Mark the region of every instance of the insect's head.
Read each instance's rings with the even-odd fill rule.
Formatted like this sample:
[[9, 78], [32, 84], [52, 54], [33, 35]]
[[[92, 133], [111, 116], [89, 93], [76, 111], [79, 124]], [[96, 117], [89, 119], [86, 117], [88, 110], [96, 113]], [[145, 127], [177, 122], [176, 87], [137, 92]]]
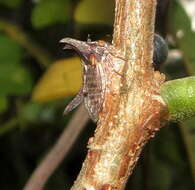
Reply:
[[64, 49], [71, 49], [75, 50], [78, 55], [80, 56], [84, 63], [85, 64], [93, 64], [95, 59], [97, 62], [101, 62], [101, 58], [104, 52], [107, 48], [110, 45], [106, 42], [101, 40], [102, 41], [86, 42], [77, 40], [70, 38], [65, 38], [60, 41], [60, 42], [65, 44]]

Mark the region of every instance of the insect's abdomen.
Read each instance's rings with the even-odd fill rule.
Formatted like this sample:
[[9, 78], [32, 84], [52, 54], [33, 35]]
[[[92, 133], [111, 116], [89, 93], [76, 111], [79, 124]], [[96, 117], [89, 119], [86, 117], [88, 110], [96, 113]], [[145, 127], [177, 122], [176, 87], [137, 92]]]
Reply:
[[104, 100], [105, 88], [105, 84], [103, 84], [104, 74], [103, 69], [101, 64], [97, 65], [84, 65], [84, 84], [83, 88], [84, 96], [84, 102], [87, 109], [91, 118], [96, 122], [98, 119], [99, 112], [101, 111], [102, 105]]

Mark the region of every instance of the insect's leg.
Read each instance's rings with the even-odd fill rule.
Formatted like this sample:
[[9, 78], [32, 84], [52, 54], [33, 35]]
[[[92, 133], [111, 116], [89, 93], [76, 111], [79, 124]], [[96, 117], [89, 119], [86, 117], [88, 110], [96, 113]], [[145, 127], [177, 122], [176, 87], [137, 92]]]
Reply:
[[121, 77], [123, 77], [123, 75], [124, 74], [120, 73], [114, 69], [113, 70], [114, 72]]
[[[110, 68], [112, 68], [112, 71], [121, 77], [123, 77], [123, 73], [120, 73], [120, 71], [117, 71], [114, 67], [114, 65], [111, 60], [109, 63]], [[117, 56], [117, 58], [118, 58], [118, 57]]]
[[81, 88], [79, 92], [76, 96], [75, 98], [74, 96], [74, 98], [66, 107], [63, 113], [64, 115], [71, 111], [75, 108], [83, 101], [84, 97], [83, 92], [83, 88]]

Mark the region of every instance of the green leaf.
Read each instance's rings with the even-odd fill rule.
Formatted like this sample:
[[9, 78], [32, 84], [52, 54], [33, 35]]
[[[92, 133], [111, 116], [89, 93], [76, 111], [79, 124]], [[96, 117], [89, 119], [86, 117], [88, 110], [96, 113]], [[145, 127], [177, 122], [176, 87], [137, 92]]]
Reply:
[[23, 55], [22, 48], [17, 44], [5, 36], [4, 35], [0, 35], [0, 88], [0, 94], [5, 95], [25, 95], [29, 93], [31, 91], [32, 85], [31, 77], [29, 73], [25, 67], [20, 64]]
[[6, 96], [4, 96], [0, 95], [0, 113], [3, 113], [7, 108], [8, 104]]
[[48, 68], [48, 69], [37, 84], [34, 89], [33, 94], [33, 100], [42, 102], [59, 98], [63, 98], [68, 96], [75, 95], [79, 91], [81, 84], [81, 68], [80, 59], [77, 57], [72, 57], [74, 58], [70, 58], [57, 61]]
[[115, 3], [114, 0], [83, 0], [82, 2], [81, 0], [76, 10], [74, 15], [75, 19], [78, 23], [85, 24], [107, 24], [111, 25], [113, 24], [114, 12], [114, 7]]
[[22, 48], [15, 42], [11, 40], [7, 37], [4, 35], [0, 34], [0, 65], [5, 64], [9, 63], [7, 62], [14, 64], [19, 62], [20, 61], [23, 54]]
[[42, 109], [42, 105], [37, 102], [30, 102], [28, 103], [22, 107], [22, 109], [20, 115], [21, 115], [23, 120], [29, 121], [32, 122], [38, 120], [40, 116]]
[[34, 27], [38, 28], [42, 28], [57, 23], [65, 23], [69, 20], [70, 16], [70, 1], [68, 0], [41, 0], [40, 2], [36, 4], [35, 8], [33, 10], [31, 20]]
[[32, 84], [31, 78], [27, 70], [19, 64], [4, 64], [0, 65], [0, 86], [1, 86], [0, 90], [0, 94], [13, 95], [25, 95], [30, 93], [31, 92]]
[[[19, 111], [19, 116], [20, 120], [25, 122], [26, 123], [30, 122], [39, 124], [43, 122], [43, 123], [47, 122], [48, 123], [52, 122], [56, 119], [58, 108], [61, 107], [61, 103], [63, 106], [64, 102], [65, 101], [61, 100], [59, 101], [55, 101], [44, 103], [37, 102], [33, 101], [31, 101], [22, 106], [20, 110]], [[60, 107], [59, 105], [60, 103]], [[60, 114], [61, 116], [61, 113]]]
[[13, 8], [18, 8], [21, 4], [23, 0], [0, 0], [0, 4]]
[[192, 117], [195, 116], [195, 77], [185, 77], [187, 78], [178, 79], [170, 81], [167, 82], [162, 85], [161, 90], [161, 95], [166, 104], [167, 105], [171, 121], [172, 120], [179, 121], [183, 121]]

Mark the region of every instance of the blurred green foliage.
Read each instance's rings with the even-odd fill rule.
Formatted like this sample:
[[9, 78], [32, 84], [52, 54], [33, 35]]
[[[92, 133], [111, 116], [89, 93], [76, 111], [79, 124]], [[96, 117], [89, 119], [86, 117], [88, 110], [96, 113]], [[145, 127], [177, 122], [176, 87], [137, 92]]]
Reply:
[[53, 24], [60, 23], [66, 23], [70, 18], [70, 0], [65, 0], [67, 1], [61, 0], [54, 0], [56, 1], [50, 0], [41, 0], [40, 3], [37, 4], [32, 11], [32, 18], [31, 16], [32, 25], [36, 28], [41, 28], [45, 27], [50, 26]]
[[21, 47], [16, 43], [11, 40], [3, 34], [1, 35], [0, 36], [0, 53], [1, 51], [0, 58], [0, 71], [1, 69], [0, 76], [0, 86], [1, 86], [0, 90], [0, 94], [3, 95], [23, 95], [28, 94], [31, 92], [32, 86], [32, 81], [30, 72], [28, 72], [27, 68], [23, 67], [21, 64], [22, 58], [24, 53], [22, 47]]
[[3, 5], [13, 8], [18, 8], [21, 4], [23, 0], [1, 0], [0, 3], [2, 5]]
[[[69, 65], [76, 64], [75, 59], [71, 59], [75, 55], [70, 51], [63, 51], [58, 42], [64, 37], [72, 37], [86, 41], [89, 33], [92, 40], [101, 39], [105, 39], [111, 42], [114, 7], [114, 0], [105, 1], [100, 0], [0, 0], [0, 125], [0, 152], [1, 156], [0, 167], [1, 172], [0, 179], [0, 189], [7, 190], [23, 189], [22, 188], [32, 172], [43, 157], [56, 140], [70, 119], [72, 113], [66, 116], [62, 116], [63, 110], [65, 106], [78, 88], [74, 83], [80, 83], [80, 79], [71, 79], [70, 75], [74, 76], [78, 71], [76, 66], [74, 70], [70, 70], [65, 63], [68, 57], [71, 61]], [[146, 147], [134, 172], [127, 185], [127, 189], [143, 190], [170, 190], [174, 189], [181, 190], [191, 190], [195, 189], [194, 183], [195, 181], [195, 130], [194, 131], [195, 121], [192, 120], [182, 124], [186, 127], [179, 127], [177, 123], [172, 123], [168, 126], [162, 129], [159, 133]], [[195, 39], [194, 32], [190, 27], [192, 20], [187, 14], [180, 1], [176, 0], [171, 1], [168, 0], [164, 1], [159, 1], [156, 24], [156, 29], [158, 33], [169, 36], [173, 38], [169, 43], [171, 51], [176, 49], [182, 51], [184, 59], [169, 59], [167, 63], [160, 68], [171, 79], [186, 76], [194, 73], [194, 43], [192, 43]], [[69, 189], [78, 173], [86, 152], [86, 145], [89, 137], [93, 135], [94, 127], [94, 123], [90, 122], [61, 166], [50, 179], [46, 187], [49, 190], [54, 190]], [[59, 91], [57, 96], [52, 95], [49, 102], [45, 98], [41, 103], [31, 99], [33, 93], [37, 93], [44, 89], [37, 88], [43, 80], [47, 82], [41, 85], [48, 88], [44, 92], [44, 98], [50, 95], [50, 91], [56, 92], [59, 88], [65, 90]], [[41, 54], [41, 60], [48, 60], [48, 56], [52, 58], [49, 62], [56, 60], [55, 64], [64, 64], [63, 67], [59, 65], [57, 70], [53, 69], [55, 67], [43, 65], [39, 60]], [[181, 39], [177, 37], [178, 30], [185, 31], [184, 35]], [[51, 80], [51, 76], [56, 80], [62, 72], [65, 80], [61, 77], [59, 82], [55, 80]], [[28, 37], [24, 43], [21, 31]], [[66, 86], [72, 86], [72, 89], [67, 92]], [[22, 30], [16, 30], [15, 31], [13, 24]], [[52, 69], [52, 73], [48, 74]]]
[[0, 95], [0, 113], [4, 113], [2, 112], [6, 111], [6, 109], [8, 105], [7, 104], [7, 100], [6, 96], [2, 95]]
[[[79, 23], [84, 24], [105, 24], [112, 25], [114, 20], [114, 0], [102, 0], [96, 1], [96, 3], [93, 2], [95, 1], [88, 0], [84, 0], [79, 3], [75, 11], [74, 16], [75, 20]], [[95, 10], [100, 10], [98, 11], [93, 11]]]

